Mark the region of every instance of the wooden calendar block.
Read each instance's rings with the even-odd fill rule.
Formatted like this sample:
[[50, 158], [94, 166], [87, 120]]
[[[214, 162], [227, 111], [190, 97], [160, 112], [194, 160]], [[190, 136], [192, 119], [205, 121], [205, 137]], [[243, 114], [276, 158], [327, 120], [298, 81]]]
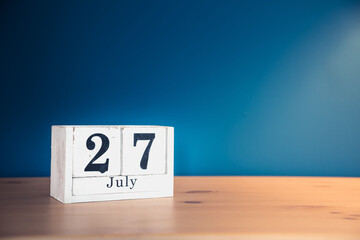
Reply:
[[172, 127], [150, 126], [52, 126], [51, 176], [51, 184], [50, 195], [64, 203], [129, 199], [163, 197], [173, 197], [173, 155], [174, 133]]
[[73, 159], [77, 159], [73, 163], [73, 177], [102, 176], [120, 175], [120, 127], [112, 126], [107, 127], [95, 127], [91, 128], [87, 127], [77, 127], [73, 129]]
[[73, 178], [73, 196], [80, 196], [96, 194], [124, 193], [146, 192], [150, 189], [156, 191], [160, 191], [164, 184], [167, 184], [166, 179], [167, 179], [165, 175], [149, 175], [145, 176], [118, 176], [112, 177], [90, 178]]
[[122, 174], [127, 175], [140, 175], [161, 174], [165, 174], [166, 170], [166, 129], [162, 128], [142, 128], [124, 127], [123, 137], [124, 141], [123, 148], [123, 157], [124, 159], [122, 167]]

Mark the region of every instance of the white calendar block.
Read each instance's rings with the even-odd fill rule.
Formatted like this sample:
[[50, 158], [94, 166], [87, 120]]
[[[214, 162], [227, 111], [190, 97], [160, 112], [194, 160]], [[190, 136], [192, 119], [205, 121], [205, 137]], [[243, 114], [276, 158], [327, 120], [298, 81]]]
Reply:
[[123, 157], [122, 174], [127, 175], [136, 175], [165, 174], [166, 168], [166, 128], [150, 128], [152, 127], [143, 128], [125, 127], [123, 134]]
[[[106, 176], [119, 175], [120, 173], [120, 133], [120, 127], [112, 126], [107, 127], [80, 127], [74, 128], [73, 135], [73, 159], [77, 159], [73, 163], [73, 177], [100, 176]], [[97, 171], [86, 171], [94, 167], [97, 168], [101, 168]]]
[[100, 201], [162, 197], [173, 197], [173, 166], [174, 133], [172, 127], [152, 126], [52, 126], [51, 174], [50, 195], [63, 203], [69, 203], [93, 201]]
[[127, 193], [129, 192], [133, 193], [138, 192], [145, 192], [150, 190], [156, 191], [160, 191], [163, 185], [167, 183], [165, 175], [158, 175], [136, 176], [131, 176], [126, 175], [126, 176], [105, 177], [97, 178], [73, 178], [73, 195], [78, 196], [98, 194], [123, 193]]

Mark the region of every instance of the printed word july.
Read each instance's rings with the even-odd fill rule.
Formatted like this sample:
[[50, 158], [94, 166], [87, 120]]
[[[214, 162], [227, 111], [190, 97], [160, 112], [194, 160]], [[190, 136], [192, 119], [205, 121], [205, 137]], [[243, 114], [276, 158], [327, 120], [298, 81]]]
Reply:
[[107, 188], [118, 187], [118, 188], [125, 187], [130, 187], [128, 188], [133, 189], [136, 183], [137, 179], [135, 177], [134, 179], [130, 178], [127, 176], [125, 176], [125, 179], [124, 179], [120, 177], [120, 179], [114, 179], [114, 177], [109, 177], [110, 179], [110, 183], [106, 184]]

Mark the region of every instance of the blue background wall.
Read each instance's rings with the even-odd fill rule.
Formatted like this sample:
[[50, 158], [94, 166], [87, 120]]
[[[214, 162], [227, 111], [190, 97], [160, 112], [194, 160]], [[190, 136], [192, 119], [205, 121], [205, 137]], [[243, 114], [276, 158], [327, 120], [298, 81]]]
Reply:
[[180, 175], [293, 175], [360, 176], [360, 1], [251, 1], [0, 1], [1, 149], [0, 176], [50, 176], [50, 127], [54, 124], [146, 124], [170, 125], [175, 127], [175, 174]]

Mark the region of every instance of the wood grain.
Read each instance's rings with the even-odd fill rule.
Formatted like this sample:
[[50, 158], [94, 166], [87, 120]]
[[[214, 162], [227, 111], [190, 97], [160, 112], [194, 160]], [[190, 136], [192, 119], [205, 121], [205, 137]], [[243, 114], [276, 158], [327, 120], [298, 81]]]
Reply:
[[0, 179], [0, 237], [10, 239], [121, 239], [285, 239], [360, 239], [360, 178], [283, 177], [175, 177], [175, 198], [168, 198], [69, 204], [65, 205], [49, 196], [49, 178], [14, 178]]

